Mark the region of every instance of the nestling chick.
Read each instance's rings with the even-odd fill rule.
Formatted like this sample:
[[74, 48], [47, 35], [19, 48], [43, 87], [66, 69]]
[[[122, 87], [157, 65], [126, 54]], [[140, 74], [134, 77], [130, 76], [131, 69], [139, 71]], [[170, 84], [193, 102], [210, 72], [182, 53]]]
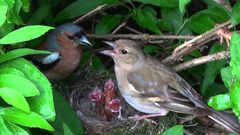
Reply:
[[207, 106], [202, 99], [202, 98], [188, 83], [173, 71], [169, 68], [164, 65], [154, 58], [148, 55], [144, 54], [142, 50], [139, 45], [135, 42], [131, 40], [118, 40], [115, 42], [105, 42], [109, 45], [113, 47], [113, 50], [106, 50], [101, 52], [101, 53], [112, 57], [115, 63], [115, 73], [119, 90], [126, 101], [133, 107], [137, 110], [144, 113], [151, 114], [156, 114], [156, 116], [163, 116], [167, 115], [169, 111], [178, 112], [176, 113], [194, 114], [203, 116], [207, 116], [215, 121], [219, 124], [223, 126], [230, 131], [239, 134], [240, 132], [239, 125], [237, 120], [234, 116], [220, 111], [216, 111]]
[[78, 26], [71, 23], [67, 23], [57, 27], [56, 29], [50, 32], [47, 38], [46, 42], [37, 47], [37, 49], [49, 51], [53, 53], [49, 55], [34, 55], [32, 58], [40, 63], [44, 66], [47, 67], [51, 67], [44, 71], [43, 72], [48, 79], [53, 80], [60, 80], [65, 78], [66, 77], [76, 69], [79, 64], [81, 57], [82, 53], [82, 49], [80, 45], [91, 45], [91, 44], [86, 37], [85, 33], [84, 33], [82, 28]]

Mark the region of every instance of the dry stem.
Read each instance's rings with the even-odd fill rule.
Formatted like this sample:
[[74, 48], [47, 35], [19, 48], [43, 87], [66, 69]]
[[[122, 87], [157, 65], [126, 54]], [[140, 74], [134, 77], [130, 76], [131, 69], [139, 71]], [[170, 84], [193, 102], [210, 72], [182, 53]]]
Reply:
[[227, 28], [229, 29], [233, 27], [230, 21], [228, 21], [224, 23], [196, 37], [184, 43], [176, 48], [175, 49], [171, 55], [162, 61], [163, 63], [167, 63], [170, 64], [174, 63], [174, 61], [180, 60], [184, 55], [188, 54], [194, 50], [202, 46], [211, 41], [216, 39], [218, 37], [216, 33], [219, 29]]
[[221, 52], [205, 56], [198, 58], [193, 59], [186, 62], [180, 64], [174, 67], [175, 71], [179, 71], [187, 69], [195, 66], [209, 62], [215, 61], [218, 60], [226, 59], [230, 57], [230, 55], [229, 51], [224, 51], [222, 52]]
[[73, 22], [75, 24], [77, 24], [89, 17], [93, 16], [94, 15], [104, 8], [105, 6], [106, 8], [107, 4], [102, 4], [104, 5], [101, 5], [96, 8], [92, 10], [86, 14], [82, 16]]
[[194, 38], [196, 36], [192, 36], [186, 35], [188, 36], [178, 35], [157, 35], [141, 34], [142, 35], [134, 34], [119, 34], [115, 35], [111, 34], [105, 35], [98, 35], [88, 34], [90, 35], [86, 35], [91, 38], [102, 39], [112, 40], [117, 39], [124, 39], [141, 40], [161, 40], [178, 39], [189, 40]]

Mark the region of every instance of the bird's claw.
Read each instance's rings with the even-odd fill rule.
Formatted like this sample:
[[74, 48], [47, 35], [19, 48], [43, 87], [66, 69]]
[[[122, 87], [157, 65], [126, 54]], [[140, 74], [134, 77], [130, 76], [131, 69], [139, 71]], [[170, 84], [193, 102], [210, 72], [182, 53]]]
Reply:
[[140, 120], [144, 120], [152, 124], [157, 125], [157, 123], [153, 120], [147, 118], [151, 118], [150, 117], [149, 115], [138, 116], [140, 115], [133, 115], [135, 116], [130, 116], [129, 119], [131, 119], [135, 121], [137, 122], [135, 123], [139, 123]]

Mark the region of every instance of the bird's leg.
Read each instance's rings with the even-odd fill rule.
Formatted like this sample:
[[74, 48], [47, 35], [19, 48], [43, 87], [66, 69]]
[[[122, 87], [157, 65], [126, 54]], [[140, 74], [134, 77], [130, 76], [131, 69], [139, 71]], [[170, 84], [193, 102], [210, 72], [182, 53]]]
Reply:
[[120, 120], [125, 120], [122, 116], [121, 109], [122, 111], [122, 107], [119, 108], [118, 117], [116, 117]]
[[145, 115], [139, 116], [140, 115], [130, 116], [129, 119], [132, 119], [138, 122], [141, 120], [145, 120], [155, 125], [157, 125], [157, 124], [154, 120], [148, 119], [153, 117], [164, 116], [161, 114], [147, 114], [149, 115]]
[[133, 129], [139, 124], [140, 120], [146, 120], [146, 121], [155, 125], [157, 125], [157, 124], [154, 120], [148, 119], [153, 117], [164, 116], [161, 114], [147, 114], [149, 115], [145, 115], [139, 116], [140, 115], [131, 116], [128, 118], [133, 120], [136, 121], [135, 125], [130, 129]]

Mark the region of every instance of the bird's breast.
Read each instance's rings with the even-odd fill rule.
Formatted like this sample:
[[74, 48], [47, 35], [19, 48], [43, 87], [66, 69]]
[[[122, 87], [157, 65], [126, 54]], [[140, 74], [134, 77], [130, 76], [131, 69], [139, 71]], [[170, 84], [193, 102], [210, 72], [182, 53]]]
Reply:
[[60, 50], [60, 52], [61, 58], [57, 64], [52, 68], [49, 70], [45, 72], [46, 77], [53, 80], [59, 80], [66, 77], [67, 76], [76, 69], [79, 64], [81, 56], [82, 51], [81, 48], [74, 48], [76, 49]]

